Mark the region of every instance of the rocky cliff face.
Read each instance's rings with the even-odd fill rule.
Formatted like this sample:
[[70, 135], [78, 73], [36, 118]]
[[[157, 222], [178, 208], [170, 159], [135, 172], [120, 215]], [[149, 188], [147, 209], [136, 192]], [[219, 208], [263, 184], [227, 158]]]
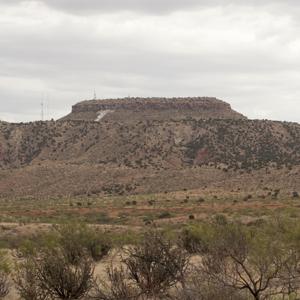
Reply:
[[194, 98], [130, 98], [116, 99], [96, 100], [84, 101], [77, 104], [72, 107], [72, 113], [62, 119], [77, 120], [99, 120], [99, 115], [103, 118], [109, 118], [117, 121], [121, 121], [130, 119], [136, 121], [148, 119], [149, 120], [158, 120], [183, 119], [191, 117], [198, 119], [207, 119], [211, 118], [220, 119], [245, 119], [245, 117], [239, 113], [235, 112], [228, 103], [215, 98], [201, 97]]

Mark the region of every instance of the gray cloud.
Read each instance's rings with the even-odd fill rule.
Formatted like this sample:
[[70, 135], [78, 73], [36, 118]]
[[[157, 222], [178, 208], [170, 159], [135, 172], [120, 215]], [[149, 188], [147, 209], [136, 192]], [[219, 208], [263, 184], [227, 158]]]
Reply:
[[256, 6], [257, 8], [271, 5], [272, 7], [284, 6], [294, 11], [298, 9], [299, 3], [297, 0], [267, 0], [263, 1], [259, 0], [250, 0], [246, 1], [234, 0], [158, 0], [84, 0], [9, 0], [11, 1], [4, 0], [0, 0], [0, 4], [9, 6], [22, 3], [25, 4], [37, 2], [44, 3], [50, 7], [72, 13], [81, 14], [96, 14], [109, 12], [128, 11], [134, 11], [148, 13], [156, 13], [161, 14], [168, 13], [180, 10], [188, 10], [198, 8], [220, 6], [220, 7], [236, 5], [241, 6]]
[[102, 0], [94, 1], [24, 1], [0, 1], [0, 65], [0, 118], [10, 120], [25, 120], [38, 119], [40, 115], [40, 103], [43, 98], [47, 104], [49, 117], [59, 117], [68, 112], [72, 104], [83, 99], [91, 98], [95, 87], [99, 97], [146, 96], [215, 96], [228, 101], [237, 109], [253, 118], [267, 118], [300, 121], [298, 105], [300, 94], [298, 87], [300, 75], [300, 30], [296, 19], [297, 3], [293, 1], [265, 1], [263, 6], [257, 1], [247, 1], [247, 6], [238, 4], [239, 1], [141, 1], [106, 1]]
[[[84, 14], [88, 13], [95, 14], [107, 12], [128, 11], [133, 11], [153, 13], [166, 13], [178, 10], [189, 9], [195, 7], [220, 4], [222, 0], [183, 0], [185, 1], [177, 0], [84, 0], [86, 1], [78, 0], [40, 0], [39, 2], [43, 3], [53, 8], [73, 13]], [[37, 2], [36, 0], [14, 0], [8, 1], [4, 0], [0, 0], [0, 4], [13, 5], [23, 3]], [[234, 1], [228, 1], [228, 4], [232, 2]]]

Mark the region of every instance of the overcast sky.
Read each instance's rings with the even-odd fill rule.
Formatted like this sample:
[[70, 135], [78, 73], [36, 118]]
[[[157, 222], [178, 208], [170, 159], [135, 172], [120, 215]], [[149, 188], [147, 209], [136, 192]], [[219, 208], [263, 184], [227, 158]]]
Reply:
[[25, 121], [41, 119], [41, 101], [45, 101], [45, 113], [47, 118], [58, 118], [68, 113], [75, 102], [93, 98], [94, 88], [99, 98], [135, 96], [213, 96], [231, 103], [232, 107], [251, 118], [264, 118], [300, 122], [300, 0], [168, 0], [48, 0], [34, 1], [0, 0], [0, 119], [10, 121]]

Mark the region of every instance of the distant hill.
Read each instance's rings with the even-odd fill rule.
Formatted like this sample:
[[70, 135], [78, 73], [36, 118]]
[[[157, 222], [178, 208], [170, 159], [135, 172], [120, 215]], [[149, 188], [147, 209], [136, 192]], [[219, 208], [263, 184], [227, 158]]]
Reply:
[[[0, 195], [5, 196], [55, 196], [111, 193], [115, 194], [161, 192], [189, 188], [209, 188], [222, 187], [226, 189], [260, 189], [270, 184], [291, 190], [296, 189], [300, 183], [300, 125], [295, 123], [280, 122], [261, 120], [249, 120], [231, 109], [229, 104], [214, 98], [185, 98], [173, 100], [153, 98], [155, 99], [132, 99], [85, 101], [73, 106], [72, 113], [59, 121], [37, 122], [21, 124], [0, 123]], [[103, 115], [102, 111], [110, 111]]]

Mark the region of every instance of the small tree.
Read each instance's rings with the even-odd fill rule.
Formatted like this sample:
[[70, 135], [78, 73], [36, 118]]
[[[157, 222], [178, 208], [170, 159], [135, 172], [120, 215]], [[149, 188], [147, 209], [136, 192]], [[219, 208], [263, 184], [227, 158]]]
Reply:
[[281, 290], [283, 295], [288, 295], [289, 297], [293, 295], [296, 297], [300, 289], [300, 253], [298, 249], [294, 249], [290, 248], [292, 249], [287, 249], [287, 259], [285, 259], [283, 263], [283, 267], [280, 274], [280, 280], [282, 284]]
[[260, 232], [248, 231], [240, 226], [230, 224], [219, 228], [219, 233], [216, 238], [211, 244], [208, 253], [203, 256], [202, 263], [199, 272], [206, 274], [207, 279], [212, 283], [237, 290], [244, 290], [249, 292], [255, 300], [268, 299], [271, 295], [282, 294], [282, 290], [283, 284], [281, 275], [284, 268], [284, 263], [288, 258], [288, 253], [279, 242]]
[[167, 293], [169, 289], [179, 283], [183, 284], [189, 261], [189, 255], [181, 248], [176, 246], [160, 232], [157, 230], [151, 230], [146, 232], [142, 241], [138, 246], [129, 247], [126, 251], [127, 257], [123, 261], [128, 271], [128, 278], [135, 283], [143, 295], [144, 294], [154, 298]]
[[162, 297], [166, 298], [172, 287], [179, 285], [183, 286], [185, 277], [187, 271], [189, 260], [189, 256], [186, 251], [179, 247], [158, 230], [150, 230], [145, 233], [141, 242], [136, 246], [130, 246], [123, 250], [125, 254], [121, 259], [121, 267], [117, 268], [111, 266], [108, 270], [109, 285], [101, 282], [94, 296], [94, 299], [101, 300], [133, 299], [157, 299]]

